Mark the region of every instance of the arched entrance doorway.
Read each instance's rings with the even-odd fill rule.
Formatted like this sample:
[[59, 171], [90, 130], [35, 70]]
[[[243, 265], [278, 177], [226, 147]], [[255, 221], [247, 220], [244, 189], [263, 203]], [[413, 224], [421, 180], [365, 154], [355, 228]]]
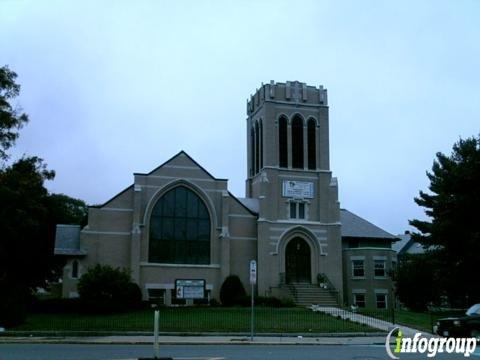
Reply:
[[306, 282], [311, 282], [311, 259], [310, 248], [306, 241], [299, 237], [290, 240], [286, 247], [285, 254], [286, 279], [287, 283]]

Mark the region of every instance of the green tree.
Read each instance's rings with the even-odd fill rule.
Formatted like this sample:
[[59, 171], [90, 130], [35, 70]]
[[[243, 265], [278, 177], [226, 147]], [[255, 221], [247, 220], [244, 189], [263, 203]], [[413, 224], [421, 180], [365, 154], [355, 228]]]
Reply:
[[48, 169], [41, 159], [34, 157], [29, 157], [18, 160], [10, 166], [0, 170], [0, 234], [0, 302], [0, 324], [9, 325], [21, 322], [25, 314], [25, 307], [29, 300], [29, 296], [36, 287], [42, 287], [46, 285], [48, 280], [57, 279], [64, 265], [64, 259], [54, 257], [54, 247], [56, 224], [60, 223], [75, 224], [84, 224], [87, 210], [87, 206], [83, 201], [71, 198], [62, 194], [49, 194], [43, 183], [54, 178], [54, 172]]
[[480, 261], [480, 213], [477, 208], [480, 201], [480, 137], [472, 137], [465, 139], [460, 139], [453, 147], [452, 155], [448, 156], [437, 152], [431, 172], [426, 172], [430, 181], [429, 192], [421, 191], [415, 202], [425, 208], [425, 213], [430, 219], [425, 221], [416, 219], [409, 221], [411, 225], [419, 230], [412, 235], [413, 239], [434, 250], [439, 263], [437, 269], [438, 285], [454, 306], [467, 306], [472, 303], [480, 301], [480, 283], [473, 278], [478, 274], [478, 265]]
[[82, 200], [70, 197], [64, 194], [51, 194], [49, 197], [49, 207], [53, 217], [54, 217], [57, 224], [71, 224], [84, 226], [87, 224], [88, 216], [88, 207], [86, 203]]
[[19, 135], [18, 131], [24, 124], [28, 122], [28, 116], [24, 113], [22, 113], [20, 108], [11, 102], [19, 95], [20, 87], [15, 81], [17, 77], [16, 73], [12, 71], [6, 66], [0, 68], [0, 159], [4, 161], [8, 158], [6, 151], [14, 144]]
[[[25, 307], [31, 290], [38, 286], [42, 286], [49, 274], [50, 266], [53, 262], [53, 248], [54, 224], [48, 208], [48, 193], [44, 186], [44, 181], [54, 178], [53, 171], [48, 170], [43, 162], [38, 157], [30, 157], [21, 159], [12, 165], [0, 171], [0, 230], [1, 236], [0, 243], [0, 324], [6, 326], [14, 324], [22, 321], [25, 313]], [[16, 305], [14, 309], [8, 304]]]
[[0, 326], [10, 326], [21, 322], [25, 315], [25, 309], [29, 296], [36, 287], [43, 286], [49, 278], [55, 278], [55, 270], [62, 266], [54, 258], [53, 253], [56, 223], [85, 224], [87, 207], [83, 201], [60, 194], [49, 194], [43, 183], [54, 178], [55, 172], [48, 169], [43, 160], [35, 156], [22, 158], [9, 166], [5, 165], [8, 158], [7, 150], [13, 145], [18, 137], [18, 131], [28, 120], [27, 115], [21, 112], [13, 103], [20, 90], [20, 86], [14, 82], [17, 75], [5, 66], [0, 69], [0, 235]]
[[438, 274], [437, 270], [439, 265], [437, 257], [432, 253], [424, 254], [405, 254], [399, 262], [398, 266], [393, 275], [393, 279], [396, 285], [396, 292], [401, 303], [413, 310], [425, 311], [429, 303], [438, 303], [440, 296], [438, 287], [439, 283]]

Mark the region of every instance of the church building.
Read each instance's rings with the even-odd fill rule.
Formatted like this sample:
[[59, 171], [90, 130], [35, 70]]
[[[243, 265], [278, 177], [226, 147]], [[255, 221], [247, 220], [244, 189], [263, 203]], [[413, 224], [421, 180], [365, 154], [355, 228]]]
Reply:
[[[249, 293], [250, 260], [257, 262], [257, 280], [254, 288], [258, 295], [290, 299], [300, 305], [318, 304], [331, 306], [354, 305], [361, 307], [388, 308], [393, 302], [393, 286], [389, 274], [395, 266], [396, 256], [391, 247], [394, 236], [340, 206], [338, 199], [338, 182], [330, 170], [329, 143], [329, 110], [326, 89], [297, 82], [263, 84], [247, 102], [246, 140], [247, 144], [247, 173], [245, 198], [238, 198], [228, 191], [228, 180], [214, 177], [188, 154], [182, 151], [148, 173], [134, 173], [132, 184], [102, 205], [89, 208], [88, 226], [58, 225], [55, 253], [68, 258], [63, 277], [63, 297], [77, 297], [76, 285], [81, 274], [97, 263], [130, 270], [133, 280], [140, 286], [145, 300], [154, 299], [167, 305], [197, 303], [219, 298], [220, 287], [227, 276], [237, 275]], [[175, 289], [178, 279], [200, 281], [204, 284], [204, 299], [183, 299]]]

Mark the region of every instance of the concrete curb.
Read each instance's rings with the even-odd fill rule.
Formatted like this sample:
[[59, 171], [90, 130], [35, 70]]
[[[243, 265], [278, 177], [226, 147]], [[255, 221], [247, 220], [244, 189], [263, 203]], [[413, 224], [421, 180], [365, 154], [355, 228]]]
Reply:
[[[8, 331], [0, 333], [0, 339], [4, 337], [57, 337], [62, 338], [91, 337], [104, 337], [108, 336], [127, 337], [152, 336], [152, 332], [134, 332], [92, 331]], [[388, 333], [381, 330], [377, 332], [353, 332], [331, 333], [258, 333], [254, 335], [258, 337], [296, 338], [299, 336], [306, 338], [353, 337], [367, 337], [384, 336]], [[159, 332], [159, 336], [166, 337], [226, 337], [231, 338], [246, 337], [250, 337], [250, 333], [244, 332], [233, 333], [209, 332]]]

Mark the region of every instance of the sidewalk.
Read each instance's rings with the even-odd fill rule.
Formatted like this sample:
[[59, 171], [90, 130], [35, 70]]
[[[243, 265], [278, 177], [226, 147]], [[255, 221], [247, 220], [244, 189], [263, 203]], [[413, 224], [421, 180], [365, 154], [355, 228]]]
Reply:
[[[298, 336], [294, 337], [286, 336], [256, 336], [252, 342], [249, 337], [243, 336], [159, 336], [159, 344], [178, 345], [178, 344], [191, 345], [247, 345], [251, 344], [260, 345], [362, 345], [385, 344], [385, 336], [336, 336], [314, 337], [306, 337]], [[125, 344], [129, 345], [140, 344], [153, 344], [153, 336], [107, 336], [85, 337], [38, 337], [16, 337], [6, 336], [0, 338], [0, 344], [27, 343], [64, 344]]]

